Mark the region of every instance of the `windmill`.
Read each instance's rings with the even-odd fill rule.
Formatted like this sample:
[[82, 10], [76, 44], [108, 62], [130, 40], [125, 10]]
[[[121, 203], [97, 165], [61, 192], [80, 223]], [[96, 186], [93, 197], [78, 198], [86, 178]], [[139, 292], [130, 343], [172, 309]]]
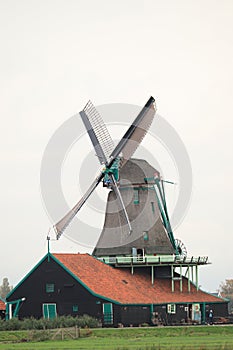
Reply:
[[163, 182], [158, 171], [144, 160], [137, 160], [131, 158], [150, 127], [156, 112], [155, 100], [151, 96], [119, 142], [116, 147], [98, 111], [90, 101], [86, 105], [83, 110], [79, 113], [87, 131], [99, 161], [104, 167], [83, 196], [78, 202], [54, 227], [57, 239], [61, 237], [66, 228], [99, 184], [103, 181], [103, 186], [111, 190], [108, 195], [104, 227], [93, 253], [96, 256], [105, 256], [140, 254], [178, 254], [177, 246], [172, 232], [167, 209]]

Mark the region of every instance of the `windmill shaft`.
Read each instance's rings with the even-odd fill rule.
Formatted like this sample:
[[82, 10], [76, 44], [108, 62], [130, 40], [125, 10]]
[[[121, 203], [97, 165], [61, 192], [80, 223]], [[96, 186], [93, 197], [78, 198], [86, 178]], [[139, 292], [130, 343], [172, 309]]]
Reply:
[[[171, 226], [166, 203], [164, 186], [162, 181], [162, 191], [159, 183], [157, 180], [156, 185], [158, 189], [162, 204], [162, 207], [160, 204], [161, 210], [161, 214], [163, 218], [163, 220], [169, 236], [169, 238], [174, 249], [177, 251], [176, 243], [175, 240]], [[157, 194], [157, 199], [159, 202], [159, 198]], [[163, 211], [164, 209], [164, 213]]]

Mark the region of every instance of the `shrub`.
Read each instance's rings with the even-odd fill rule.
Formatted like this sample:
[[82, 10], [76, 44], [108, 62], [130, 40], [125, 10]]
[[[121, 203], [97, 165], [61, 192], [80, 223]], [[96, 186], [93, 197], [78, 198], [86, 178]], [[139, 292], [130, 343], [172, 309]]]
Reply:
[[77, 322], [76, 325], [81, 328], [86, 328], [84, 327], [92, 328], [96, 328], [98, 327], [98, 323], [97, 319], [94, 318], [88, 315], [84, 315], [82, 316], [81, 316], [77, 318]]
[[0, 330], [42, 330], [60, 328], [74, 327], [75, 326], [82, 328], [98, 328], [98, 321], [94, 318], [88, 315], [84, 315], [76, 317], [68, 316], [60, 316], [53, 319], [36, 319], [32, 317], [30, 318], [26, 318], [22, 320], [18, 320], [17, 318], [13, 318], [9, 320], [3, 321], [5, 320], [0, 320]]
[[22, 325], [20, 321], [16, 318], [13, 318], [7, 321], [5, 321], [5, 326], [4, 330], [18, 330], [22, 329], [21, 327]]
[[5, 321], [1, 319], [0, 320], [0, 330], [4, 330], [5, 328]]

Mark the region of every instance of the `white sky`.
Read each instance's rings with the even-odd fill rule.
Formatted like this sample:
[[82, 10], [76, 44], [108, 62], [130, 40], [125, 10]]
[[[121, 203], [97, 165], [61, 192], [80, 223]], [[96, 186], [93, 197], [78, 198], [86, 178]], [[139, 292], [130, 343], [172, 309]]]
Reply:
[[[104, 1], [62, 1], [0, 0], [0, 54], [1, 162], [1, 255], [0, 278], [7, 276], [14, 286], [46, 252], [46, 234], [51, 223], [46, 214], [41, 200], [39, 179], [41, 159], [45, 148], [54, 131], [70, 117], [81, 109], [89, 98], [96, 104], [119, 102], [143, 105], [150, 95], [155, 96], [159, 113], [176, 129], [186, 146], [192, 163], [194, 181], [192, 202], [184, 221], [174, 234], [183, 240], [192, 255], [209, 255], [212, 265], [200, 269], [200, 285], [211, 292], [219, 287], [220, 282], [233, 277], [232, 264], [233, 233], [232, 228], [233, 169], [232, 160], [233, 139], [232, 135], [233, 87], [233, 1], [151, 1]], [[52, 244], [52, 251], [84, 251], [63, 238], [62, 242]], [[75, 166], [77, 170], [79, 159]]]

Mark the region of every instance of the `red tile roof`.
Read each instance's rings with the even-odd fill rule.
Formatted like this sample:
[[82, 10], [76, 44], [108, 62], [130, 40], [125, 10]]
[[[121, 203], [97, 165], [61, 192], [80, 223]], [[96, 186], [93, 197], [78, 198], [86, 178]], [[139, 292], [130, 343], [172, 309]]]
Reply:
[[223, 300], [200, 290], [196, 290], [195, 286], [191, 284], [191, 292], [188, 292], [188, 283], [186, 278], [183, 278], [183, 292], [179, 292], [179, 281], [175, 281], [175, 290], [172, 294], [171, 287], [171, 279], [156, 279], [153, 286], [151, 282], [150, 276], [145, 274], [140, 273], [142, 269], [136, 269], [134, 275], [127, 269], [114, 268], [106, 264], [87, 254], [52, 254], [57, 259], [70, 271], [87, 287], [94, 293], [105, 298], [111, 299], [122, 304], [152, 304], [198, 302], [220, 302]]
[[0, 310], [5, 310], [6, 308], [4, 300], [3, 302], [1, 298], [0, 300]]

